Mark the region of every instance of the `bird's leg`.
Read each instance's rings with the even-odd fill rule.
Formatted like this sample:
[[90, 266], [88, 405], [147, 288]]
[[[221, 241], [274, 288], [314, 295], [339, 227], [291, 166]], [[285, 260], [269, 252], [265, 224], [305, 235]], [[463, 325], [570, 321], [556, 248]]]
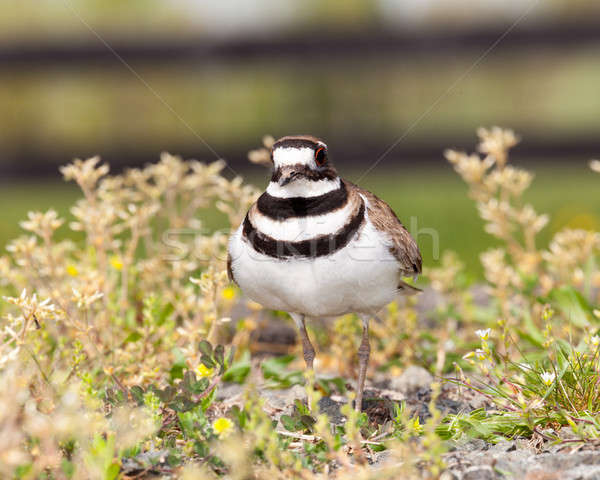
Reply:
[[[309, 370], [308, 383], [309, 388], [314, 379], [314, 374], [313, 363], [315, 356], [315, 350], [309, 338], [306, 328], [304, 315], [296, 314], [290, 314], [295, 322], [299, 332], [302, 342], [303, 354], [306, 366]], [[310, 412], [312, 405], [311, 396], [307, 389], [307, 405]]]
[[362, 316], [363, 330], [361, 343], [358, 350], [359, 368], [359, 373], [357, 385], [357, 393], [355, 403], [355, 408], [358, 412], [362, 410], [362, 404], [364, 387], [370, 353], [369, 332], [369, 316]]
[[308, 369], [313, 370], [313, 363], [315, 356], [315, 351], [313, 346], [308, 336], [305, 323], [305, 315], [293, 314], [291, 315], [294, 320], [299, 331], [302, 343], [304, 360]]

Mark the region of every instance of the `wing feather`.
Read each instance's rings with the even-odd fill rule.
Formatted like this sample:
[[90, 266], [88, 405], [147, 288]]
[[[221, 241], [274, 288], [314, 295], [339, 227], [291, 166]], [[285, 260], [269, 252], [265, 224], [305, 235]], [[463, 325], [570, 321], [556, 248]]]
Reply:
[[415, 241], [388, 204], [370, 192], [355, 185], [350, 182], [346, 181], [345, 182], [349, 188], [367, 199], [368, 203], [367, 213], [370, 221], [377, 230], [386, 234], [390, 237], [392, 243], [390, 247], [390, 251], [398, 261], [400, 265], [400, 274], [403, 276], [415, 276], [422, 272], [422, 257], [418, 247]]

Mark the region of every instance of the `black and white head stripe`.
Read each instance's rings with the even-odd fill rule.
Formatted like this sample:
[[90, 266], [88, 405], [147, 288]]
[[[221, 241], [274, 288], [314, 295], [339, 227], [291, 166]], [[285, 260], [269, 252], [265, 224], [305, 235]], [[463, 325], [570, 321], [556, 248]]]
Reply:
[[314, 137], [306, 135], [301, 135], [297, 136], [291, 136], [283, 137], [276, 141], [273, 145], [272, 150], [274, 151], [278, 148], [305, 148], [316, 149], [320, 147], [326, 147], [326, 144], [320, 140]]
[[300, 178], [311, 181], [330, 180], [337, 178], [337, 173], [329, 159], [326, 144], [315, 137], [309, 136], [288, 136], [280, 139], [275, 142], [272, 148], [272, 157], [274, 169], [271, 181], [276, 182], [282, 180], [284, 185], [290, 183], [285, 181], [292, 173], [296, 180]]
[[329, 234], [319, 235], [309, 239], [298, 241], [286, 241], [278, 240], [257, 230], [250, 220], [249, 215], [246, 215], [243, 225], [243, 238], [252, 245], [254, 250], [267, 256], [279, 259], [300, 258], [314, 258], [332, 254], [346, 246], [356, 234], [363, 224], [365, 216], [365, 206], [363, 201], [361, 200], [356, 211], [341, 228]]
[[279, 167], [274, 170], [271, 179], [272, 182], [278, 182], [282, 175], [284, 168], [300, 172], [302, 178], [314, 181], [325, 180], [325, 179], [332, 180], [338, 177], [337, 172], [331, 167], [315, 169], [303, 164], [295, 164], [284, 167]]

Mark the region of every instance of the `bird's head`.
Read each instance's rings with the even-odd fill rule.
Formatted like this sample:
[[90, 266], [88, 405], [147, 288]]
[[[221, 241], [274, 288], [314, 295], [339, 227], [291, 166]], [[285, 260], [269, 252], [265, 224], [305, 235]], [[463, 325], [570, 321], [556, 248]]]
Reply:
[[333, 180], [337, 178], [337, 173], [328, 156], [327, 145], [322, 141], [312, 136], [304, 135], [286, 136], [281, 138], [274, 143], [272, 149], [272, 157], [274, 170], [271, 181], [283, 188], [289, 185], [302, 183], [298, 181], [310, 182], [321, 180]]

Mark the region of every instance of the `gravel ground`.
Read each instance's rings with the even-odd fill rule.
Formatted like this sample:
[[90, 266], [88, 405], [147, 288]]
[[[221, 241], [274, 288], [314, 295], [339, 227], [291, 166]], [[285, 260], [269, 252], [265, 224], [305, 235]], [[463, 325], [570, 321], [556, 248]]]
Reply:
[[[475, 480], [508, 479], [541, 480], [600, 480], [600, 442], [596, 445], [583, 445], [579, 443], [565, 443], [554, 445], [540, 437], [530, 439], [518, 439], [493, 445], [482, 440], [474, 440], [450, 445], [450, 452], [445, 455], [446, 470], [442, 473], [441, 480]], [[382, 424], [390, 420], [394, 402], [405, 401], [411, 411], [417, 413], [423, 422], [429, 415], [428, 407], [431, 397], [430, 383], [434, 380], [427, 371], [419, 367], [410, 367], [399, 377], [391, 381], [377, 383], [384, 388], [368, 388], [365, 393], [364, 409], [371, 421]], [[464, 389], [460, 392], [453, 384], [444, 384], [436, 406], [445, 413], [465, 412], [486, 406], [485, 398]], [[292, 414], [295, 399], [305, 399], [304, 387], [296, 386], [285, 390], [258, 389], [266, 401], [265, 407], [270, 415], [277, 419], [283, 414]], [[345, 420], [339, 408], [348, 400], [340, 396], [322, 397], [319, 406], [321, 411], [328, 414], [333, 424], [342, 424]], [[228, 402], [236, 402], [236, 396], [241, 396], [242, 386], [228, 385], [220, 390], [219, 397]], [[372, 460], [374, 469], [385, 465], [388, 455], [385, 451], [373, 456]], [[565, 439], [573, 438], [569, 429], [561, 429], [560, 436]]]
[[[597, 445], [568, 442], [556, 445], [546, 441], [541, 436], [533, 439], [517, 439], [493, 445], [482, 440], [473, 440], [449, 445], [450, 451], [444, 457], [446, 468], [439, 480], [479, 480], [512, 479], [535, 480], [600, 480], [600, 440]], [[397, 379], [377, 382], [377, 388], [371, 387], [366, 390], [363, 408], [373, 423], [384, 424], [390, 420], [394, 402], [405, 401], [409, 410], [418, 414], [423, 422], [429, 414], [428, 407], [431, 397], [430, 383], [434, 380], [427, 371], [419, 367], [410, 367]], [[306, 400], [305, 388], [297, 385], [287, 389], [269, 389], [259, 386], [258, 391], [265, 400], [265, 409], [272, 418], [279, 420], [282, 414], [292, 415], [296, 399]], [[444, 384], [436, 406], [445, 413], [463, 412], [486, 406], [484, 398], [463, 388], [460, 392], [453, 384]], [[171, 469], [166, 463], [166, 451], [145, 452], [123, 462], [123, 473], [133, 474], [169, 475]], [[242, 405], [244, 387], [234, 383], [221, 385], [218, 389], [215, 415], [221, 415], [234, 405]], [[328, 414], [333, 424], [341, 424], [346, 421], [339, 408], [349, 400], [340, 396], [322, 397], [319, 403], [320, 410]], [[378, 453], [373, 452], [370, 460], [374, 469], [389, 466], [392, 459], [388, 450]], [[562, 429], [559, 436], [566, 440], [575, 438], [569, 429]], [[142, 468], [150, 459], [155, 466], [150, 470]], [[285, 430], [280, 423], [278, 429]]]

